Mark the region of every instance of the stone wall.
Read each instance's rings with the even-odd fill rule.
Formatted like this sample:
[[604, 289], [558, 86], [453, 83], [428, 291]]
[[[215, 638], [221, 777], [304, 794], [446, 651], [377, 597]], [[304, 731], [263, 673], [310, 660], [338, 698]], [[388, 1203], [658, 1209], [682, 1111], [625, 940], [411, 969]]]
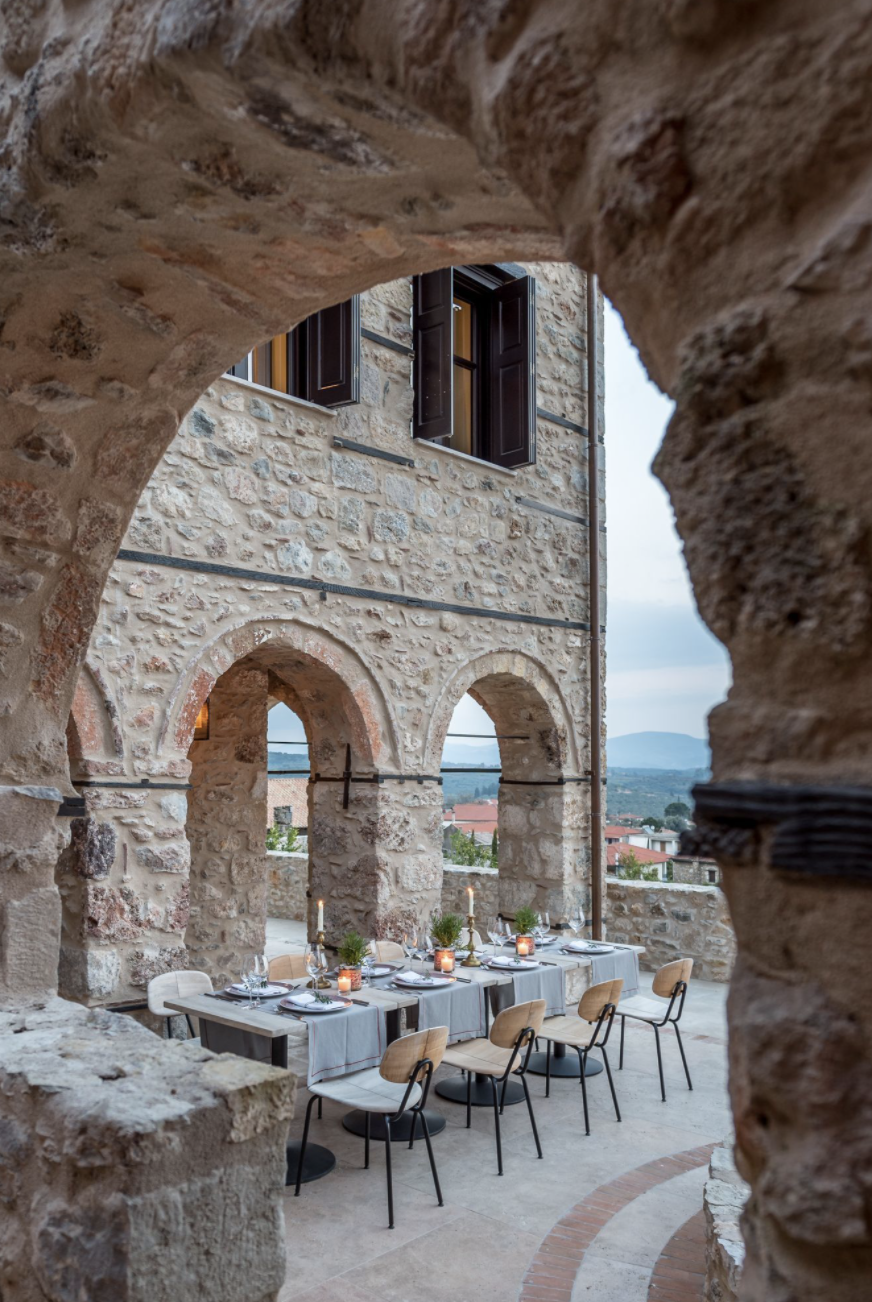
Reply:
[[736, 941], [725, 897], [718, 887], [632, 881], [608, 877], [605, 916], [607, 937], [617, 942], [644, 946], [646, 952], [640, 956], [640, 967], [652, 971], [679, 957], [694, 958], [694, 977], [716, 981], [729, 981], [736, 953]]
[[[281, 1206], [285, 1168], [284, 1145], [293, 1109], [294, 1077], [285, 1071], [231, 1055], [217, 1056], [188, 1042], [169, 1045], [126, 1016], [81, 1008], [56, 999], [37, 1011], [0, 1014], [0, 1093], [4, 1099], [0, 1140], [0, 1291], [17, 1302], [80, 1298], [124, 1298], [132, 1302], [174, 1302], [208, 1296], [211, 1302], [273, 1302], [285, 1274], [285, 1237]], [[245, 1234], [227, 1233], [228, 1224], [246, 1226]]]
[[500, 908], [499, 899], [500, 883], [498, 870], [484, 867], [472, 868], [467, 866], [443, 863], [441, 911], [459, 913], [465, 917], [468, 911], [467, 887], [473, 887], [475, 895], [476, 928], [485, 938], [487, 917], [498, 914]]
[[702, 1302], [738, 1302], [745, 1254], [745, 1246], [740, 1228], [741, 1217], [750, 1192], [749, 1186], [737, 1173], [732, 1154], [732, 1146], [714, 1149], [710, 1163], [710, 1176], [705, 1186], [704, 1199], [706, 1230], [706, 1273]]
[[[377, 341], [362, 339], [361, 402], [334, 412], [224, 377], [202, 394], [144, 490], [107, 583], [76, 698], [69, 736], [74, 776], [107, 785], [87, 788], [89, 814], [62, 865], [65, 991], [90, 1001], [129, 997], [158, 971], [192, 961], [223, 978], [247, 948], [260, 944], [267, 888], [265, 780], [261, 726], [264, 699], [283, 700], [304, 719], [316, 782], [309, 785], [309, 873], [313, 896], [329, 900], [330, 932], [351, 927], [382, 935], [430, 913], [441, 897], [440, 789], [434, 782], [369, 785], [359, 780], [374, 771], [408, 777], [438, 772], [443, 740], [455, 703], [469, 689], [493, 716], [498, 733], [523, 737], [501, 743], [505, 785], [500, 796], [501, 909], [533, 902], [558, 917], [589, 870], [588, 788], [538, 784], [588, 768], [587, 651], [582, 624], [587, 618], [587, 533], [571, 521], [536, 509], [532, 502], [582, 515], [586, 510], [586, 437], [540, 415], [536, 465], [510, 472], [409, 437], [412, 400], [409, 358]], [[537, 263], [537, 402], [576, 423], [584, 423], [584, 276], [569, 266]], [[409, 342], [411, 279], [383, 284], [361, 296], [362, 325], [404, 347]], [[335, 446], [337, 434], [414, 463], [407, 466]], [[193, 719], [211, 693], [211, 740], [192, 742]], [[339, 782], [350, 745], [354, 779], [346, 802]], [[108, 788], [112, 781], [161, 783], [167, 790]], [[188, 828], [179, 801], [190, 776]], [[491, 619], [488, 610], [521, 616], [521, 622]], [[452, 610], [428, 610], [421, 599], [451, 604]]]
[[308, 854], [268, 851], [267, 856], [267, 913], [269, 917], [306, 921], [308, 914], [307, 892], [308, 872]]
[[674, 857], [672, 861], [673, 869], [673, 881], [680, 884], [713, 885], [720, 885], [720, 870], [715, 860], [710, 858], [701, 858], [695, 855], [680, 855]]

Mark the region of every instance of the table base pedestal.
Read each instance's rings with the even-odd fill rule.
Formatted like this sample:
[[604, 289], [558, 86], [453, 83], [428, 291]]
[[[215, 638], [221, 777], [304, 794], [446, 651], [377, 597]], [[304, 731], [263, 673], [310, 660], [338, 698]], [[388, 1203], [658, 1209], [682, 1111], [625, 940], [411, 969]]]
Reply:
[[[365, 1119], [367, 1114], [361, 1110], [353, 1110], [342, 1117], [342, 1125], [347, 1131], [361, 1137], [365, 1137]], [[391, 1124], [391, 1141], [407, 1142], [411, 1134], [413, 1113], [407, 1112], [398, 1121]], [[425, 1108], [424, 1113], [431, 1138], [446, 1128], [447, 1120], [440, 1112]], [[370, 1114], [371, 1118], [370, 1138], [374, 1141], [384, 1141], [386, 1137], [384, 1117], [379, 1114]], [[418, 1123], [415, 1137], [423, 1142], [424, 1136], [423, 1127]]]
[[[561, 1078], [580, 1079], [580, 1073], [578, 1055], [575, 1053], [558, 1056], [552, 1051], [550, 1073], [552, 1079]], [[547, 1075], [547, 1056], [545, 1052], [534, 1052], [531, 1056], [527, 1069], [528, 1073], [543, 1076]], [[588, 1056], [586, 1062], [585, 1077], [589, 1078], [604, 1071], [602, 1062]]]
[[[328, 1148], [309, 1142], [307, 1145], [302, 1174], [302, 1183], [308, 1183], [321, 1178], [333, 1170], [336, 1165], [336, 1157]], [[286, 1147], [287, 1167], [285, 1186], [291, 1186], [296, 1183], [298, 1163], [302, 1145], [300, 1141], [292, 1141]]]
[[[467, 1076], [456, 1076], [443, 1081], [435, 1086], [435, 1094], [450, 1101], [466, 1105], [467, 1099]], [[474, 1075], [471, 1094], [471, 1104], [475, 1107], [493, 1107], [493, 1095], [489, 1077], [482, 1075]], [[524, 1102], [523, 1086], [519, 1082], [510, 1079], [506, 1085], [505, 1106]], [[498, 1093], [502, 1092], [502, 1086], [498, 1086]]]

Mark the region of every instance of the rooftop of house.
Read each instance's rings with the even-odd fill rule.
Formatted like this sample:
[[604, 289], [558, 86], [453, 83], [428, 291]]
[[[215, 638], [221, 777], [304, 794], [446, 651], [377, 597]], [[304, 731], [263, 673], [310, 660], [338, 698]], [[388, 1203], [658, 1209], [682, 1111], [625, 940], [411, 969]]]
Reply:
[[618, 865], [624, 855], [632, 854], [638, 863], [645, 864], [659, 864], [671, 862], [674, 856], [661, 851], [650, 850], [646, 848], [617, 843], [606, 847], [607, 853], [607, 863], [610, 867]]

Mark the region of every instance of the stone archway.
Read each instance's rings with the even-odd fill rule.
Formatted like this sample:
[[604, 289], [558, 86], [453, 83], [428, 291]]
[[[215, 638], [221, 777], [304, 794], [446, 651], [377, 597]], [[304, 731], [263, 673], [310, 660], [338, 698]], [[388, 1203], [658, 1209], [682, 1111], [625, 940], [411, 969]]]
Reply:
[[481, 655], [462, 665], [442, 688], [429, 725], [425, 749], [428, 764], [438, 769], [453, 709], [464, 694], [469, 693], [492, 718], [498, 736], [502, 771], [499, 790], [499, 908], [510, 918], [522, 904], [549, 911], [556, 920], [564, 918], [576, 896], [589, 891], [589, 796], [584, 773], [579, 771], [579, 740], [563, 695], [546, 667], [531, 656], [508, 650]]
[[[862, 999], [869, 906], [864, 850], [845, 862], [845, 834], [866, 826], [871, 787], [867, 720], [870, 464], [867, 448], [872, 273], [865, 207], [872, 153], [868, 92], [872, 43], [864, 5], [848, 0], [821, 8], [797, 3], [484, 6], [399, 4], [187, 6], [156, 0], [144, 6], [97, 4], [4, 10], [5, 193], [3, 226], [4, 484], [3, 734], [4, 878], [0, 970], [4, 999], [32, 999], [51, 991], [58, 941], [56, 790], [68, 780], [63, 727], [106, 573], [134, 501], [185, 411], [212, 377], [259, 339], [358, 288], [403, 272], [492, 256], [565, 256], [599, 272], [655, 378], [680, 404], [657, 467], [671, 490], [701, 608], [731, 650], [735, 686], [713, 723], [715, 776], [755, 786], [718, 786], [704, 799], [741, 950], [732, 1005], [734, 1092], [741, 1162], [755, 1185], [748, 1294], [763, 1297], [772, 1278], [785, 1293], [842, 1302], [862, 1289], [871, 1249], [868, 1223], [842, 1214], [866, 1198], [854, 1140], [868, 1128], [869, 1094], [832, 1076], [843, 1054], [868, 1076], [868, 1012]], [[766, 1005], [765, 1043], [794, 1036], [796, 991], [828, 1029], [797, 1060], [797, 1091], [830, 1107], [809, 1120], [798, 1105], [781, 1107], [784, 1071], [757, 1050], [756, 1011]]]

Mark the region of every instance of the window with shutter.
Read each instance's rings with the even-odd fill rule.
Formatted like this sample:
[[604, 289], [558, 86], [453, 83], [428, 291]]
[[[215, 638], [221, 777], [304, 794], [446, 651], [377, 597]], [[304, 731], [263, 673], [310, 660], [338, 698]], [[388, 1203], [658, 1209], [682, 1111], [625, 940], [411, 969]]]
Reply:
[[359, 295], [313, 315], [291, 331], [277, 336], [257, 348], [239, 363], [230, 368], [227, 374], [328, 407], [347, 405], [359, 401], [360, 351], [360, 326]]
[[509, 279], [498, 267], [458, 267], [414, 278], [414, 436], [442, 443], [467, 454], [511, 469], [535, 462], [535, 280], [526, 276]]

